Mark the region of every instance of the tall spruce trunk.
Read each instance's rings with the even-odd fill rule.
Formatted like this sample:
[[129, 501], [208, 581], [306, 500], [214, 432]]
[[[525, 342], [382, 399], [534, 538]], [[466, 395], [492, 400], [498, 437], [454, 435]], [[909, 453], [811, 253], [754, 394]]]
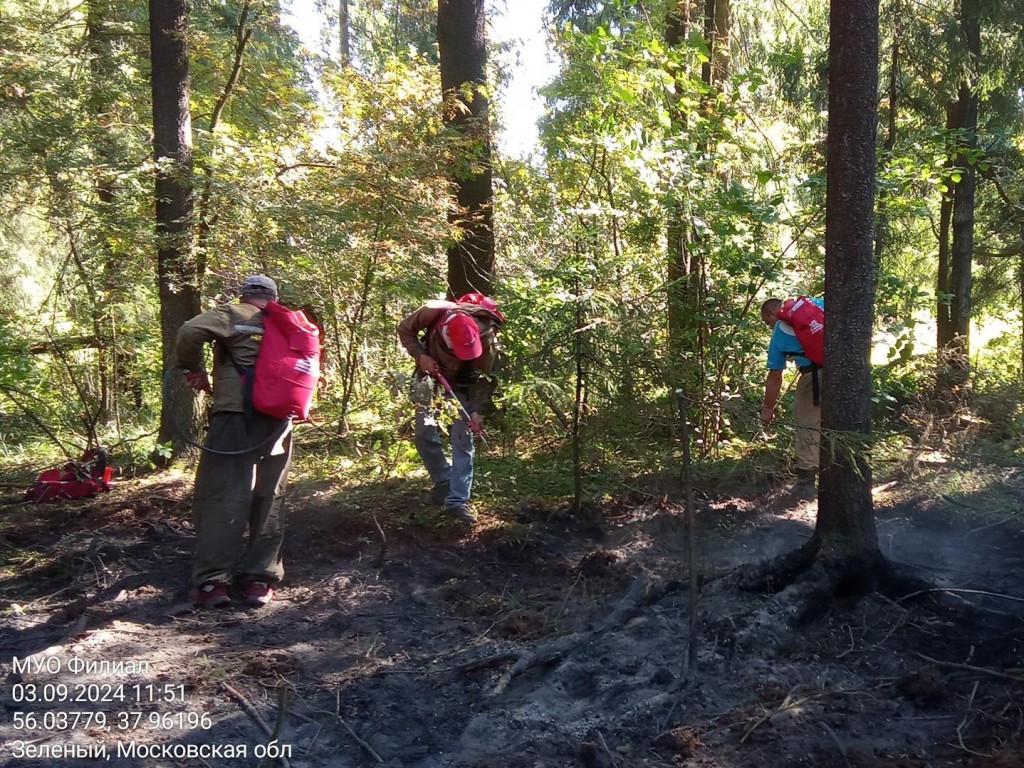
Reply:
[[976, 177], [973, 158], [968, 157], [977, 144], [978, 98], [965, 83], [961, 86], [958, 102], [963, 140], [956, 164], [961, 170], [961, 176], [953, 191], [952, 218], [952, 244], [950, 254], [950, 310], [953, 338], [947, 349], [949, 353], [947, 357], [951, 385], [960, 386], [967, 382], [969, 376], [970, 322], [972, 311], [972, 280]]
[[448, 249], [447, 289], [450, 299], [471, 291], [492, 293], [494, 277], [494, 237], [493, 233], [491, 143], [487, 97], [485, 92], [487, 57], [484, 0], [439, 0], [437, 30], [443, 103], [443, 120], [464, 139], [460, 155], [451, 173], [456, 197], [448, 219], [459, 229], [460, 237]]
[[822, 373], [822, 412], [823, 430], [818, 518], [812, 541], [821, 555], [849, 560], [874, 559], [878, 549], [871, 491], [871, 469], [866, 455], [871, 427], [871, 382], [870, 353], [873, 319], [873, 241], [876, 146], [878, 35], [878, 0], [848, 0], [830, 4], [829, 102], [827, 153], [826, 248], [826, 312], [825, 363]]
[[[669, 384], [696, 393], [700, 378], [700, 355], [692, 355], [690, 366], [682, 363], [696, 347], [697, 336], [698, 290], [699, 269], [693, 252], [690, 247], [687, 202], [678, 190], [672, 189], [668, 194], [666, 227], [667, 287], [667, 317], [670, 365]], [[671, 6], [666, 18], [665, 42], [670, 49], [685, 44], [690, 28], [690, 5], [688, 0], [680, 0]], [[674, 133], [685, 134], [688, 124], [686, 112], [680, 106], [681, 93], [678, 83], [674, 83], [670, 99], [671, 128]]]
[[175, 371], [174, 343], [180, 325], [200, 311], [200, 302], [193, 227], [192, 143], [189, 101], [189, 62], [186, 43], [187, 7], [185, 0], [150, 0], [150, 26], [155, 173], [155, 202], [157, 246], [157, 273], [160, 308], [162, 355], [165, 374], [158, 441], [162, 444], [171, 443], [173, 456], [190, 453], [188, 440], [194, 440], [198, 434], [196, 397]]
[[970, 325], [972, 310], [972, 279], [977, 176], [974, 155], [977, 149], [979, 106], [977, 63], [981, 55], [981, 33], [979, 0], [961, 0], [958, 19], [967, 50], [966, 67], [956, 98], [947, 108], [947, 129], [955, 132], [955, 152], [950, 164], [959, 174], [959, 180], [952, 184], [947, 222], [950, 240], [946, 275], [942, 275], [940, 262], [940, 290], [945, 289], [945, 295], [939, 299], [948, 301], [947, 317], [939, 317], [938, 345], [941, 352], [938, 383], [940, 391], [947, 393], [962, 392], [969, 379]]

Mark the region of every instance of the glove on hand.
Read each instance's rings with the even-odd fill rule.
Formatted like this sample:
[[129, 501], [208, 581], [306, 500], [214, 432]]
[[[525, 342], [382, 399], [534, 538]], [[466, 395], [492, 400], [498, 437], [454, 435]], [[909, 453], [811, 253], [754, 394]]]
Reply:
[[194, 390], [210, 393], [212, 389], [208, 376], [205, 372], [189, 371], [185, 373], [186, 383]]

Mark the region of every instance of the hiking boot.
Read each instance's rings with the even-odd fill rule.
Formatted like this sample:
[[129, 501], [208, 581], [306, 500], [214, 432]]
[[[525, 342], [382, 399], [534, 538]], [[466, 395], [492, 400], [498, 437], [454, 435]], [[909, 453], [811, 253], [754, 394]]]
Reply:
[[274, 589], [268, 582], [260, 581], [251, 581], [246, 585], [245, 592], [245, 603], [249, 606], [256, 607], [265, 606], [272, 600], [274, 593]]
[[429, 506], [443, 506], [447, 497], [450, 492], [450, 482], [446, 480], [436, 483], [426, 498], [426, 504]]
[[227, 585], [211, 582], [207, 582], [192, 590], [192, 601], [195, 606], [199, 608], [214, 608], [226, 606], [231, 603]]
[[474, 525], [477, 521], [477, 516], [470, 508], [468, 504], [459, 504], [461, 505], [447, 506], [445, 509], [446, 514], [458, 521]]

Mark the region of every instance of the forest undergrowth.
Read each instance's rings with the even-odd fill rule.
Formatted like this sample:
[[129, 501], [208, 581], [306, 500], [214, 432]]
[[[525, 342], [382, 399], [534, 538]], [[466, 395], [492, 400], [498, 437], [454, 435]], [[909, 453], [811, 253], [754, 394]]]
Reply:
[[[290, 495], [285, 583], [267, 609], [196, 612], [186, 602], [186, 579], [193, 535], [188, 518], [192, 477], [182, 472], [121, 479], [110, 493], [89, 500], [32, 506], [10, 494], [0, 510], [0, 658], [3, 672], [0, 765], [32, 765], [21, 758], [49, 748], [47, 765], [83, 765], [68, 749], [104, 750], [115, 766], [230, 765], [223, 750], [285, 744], [289, 766], [730, 766], [1012, 766], [1022, 761], [1024, 610], [1024, 521], [1019, 512], [1024, 483], [1013, 443], [951, 452], [908, 445], [879, 458], [874, 489], [881, 554], [926, 580], [918, 595], [841, 597], [811, 619], [793, 612], [794, 594], [740, 590], [742, 568], [798, 548], [813, 532], [816, 503], [789, 495], [783, 472], [735, 469], [698, 473], [696, 495], [699, 598], [691, 666], [688, 544], [679, 472], [655, 466], [616, 475], [612, 463], [587, 479], [589, 498], [576, 513], [564, 496], [566, 467], [555, 453], [532, 461], [495, 451], [480, 460], [480, 525], [471, 532], [447, 523], [421, 504], [427, 482], [405, 462], [407, 446], [392, 443], [393, 469], [373, 475], [371, 454], [384, 449], [366, 439], [358, 455], [328, 458], [306, 445]], [[25, 701], [26, 685], [182, 685], [182, 697], [156, 701]], [[74, 674], [69, 661], [134, 663]], [[25, 669], [24, 658], [59, 660], [57, 673], [47, 664]], [[89, 726], [67, 720], [81, 710], [95, 713]], [[177, 759], [207, 745], [201, 761]]]

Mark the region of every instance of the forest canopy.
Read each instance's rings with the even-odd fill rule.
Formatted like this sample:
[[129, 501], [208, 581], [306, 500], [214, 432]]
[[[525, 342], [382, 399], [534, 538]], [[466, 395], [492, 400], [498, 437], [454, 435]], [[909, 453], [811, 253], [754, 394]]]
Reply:
[[[431, 0], [365, 0], [325, 9], [321, 46], [305, 44], [283, 18], [281, 4], [265, 0], [193, 0], [187, 8], [189, 167], [154, 156], [153, 57], [148, 3], [131, 0], [8, 0], [0, 13], [0, 192], [6, 214], [0, 223], [0, 414], [4, 450], [10, 457], [76, 455], [88, 445], [110, 445], [120, 465], [139, 470], [177, 450], [163, 416], [168, 364], [160, 317], [178, 285], [157, 267], [167, 234], [157, 226], [155, 176], [189, 191], [185, 271], [174, 278], [195, 292], [197, 311], [232, 298], [239, 281], [252, 271], [275, 276], [285, 304], [306, 308], [322, 326], [327, 363], [310, 439], [377, 473], [404, 463], [408, 360], [394, 339], [395, 322], [424, 301], [451, 293], [453, 260], [490, 254], [484, 276], [507, 317], [494, 425], [509, 460], [539, 451], [588, 471], [676, 465], [681, 401], [695, 424], [699, 459], [784, 472], [788, 434], [783, 421], [778, 451], [756, 441], [766, 338], [757, 310], [765, 297], [824, 294], [826, 89], [828, 73], [828, 7], [824, 2], [556, 2], [548, 9], [547, 43], [560, 68], [545, 88], [538, 149], [530, 158], [504, 157], [492, 138], [518, 106], [499, 101], [503, 71], [492, 42], [485, 81], [445, 91], [443, 45], [455, 31]], [[1021, 182], [1022, 4], [970, 1], [921, 4], [887, 0], [880, 8], [874, 250], [873, 403], [879, 439], [928, 433], [935, 418], [970, 418], [999, 438], [1019, 427], [1024, 353], [1024, 199]], [[489, 180], [486, 203], [468, 216], [467, 181]], [[569, 486], [563, 473], [556, 493], [585, 493]], [[488, 24], [498, 23], [499, 8], [487, 5]]]

